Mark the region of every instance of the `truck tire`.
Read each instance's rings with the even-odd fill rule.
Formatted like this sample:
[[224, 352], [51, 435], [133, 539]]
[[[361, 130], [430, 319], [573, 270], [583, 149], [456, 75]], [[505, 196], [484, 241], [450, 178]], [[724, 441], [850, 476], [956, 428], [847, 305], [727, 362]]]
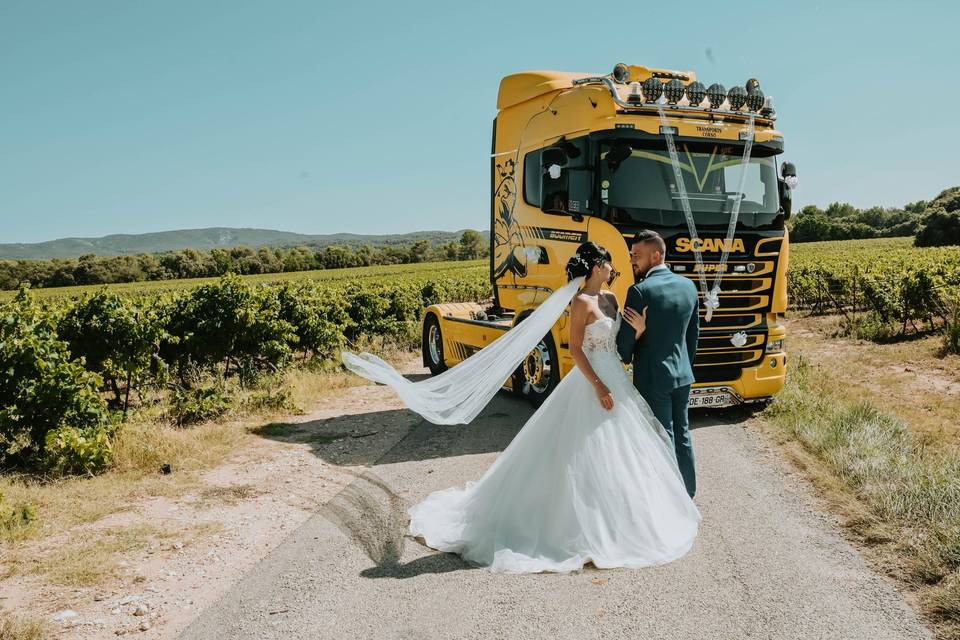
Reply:
[[426, 317], [423, 324], [422, 349], [424, 363], [430, 370], [434, 376], [448, 369], [444, 360], [443, 341], [442, 332], [438, 318], [432, 313]]
[[511, 385], [515, 394], [526, 398], [535, 406], [539, 406], [549, 395], [560, 381], [560, 374], [558, 352], [552, 334], [548, 333], [524, 360], [513, 375]]

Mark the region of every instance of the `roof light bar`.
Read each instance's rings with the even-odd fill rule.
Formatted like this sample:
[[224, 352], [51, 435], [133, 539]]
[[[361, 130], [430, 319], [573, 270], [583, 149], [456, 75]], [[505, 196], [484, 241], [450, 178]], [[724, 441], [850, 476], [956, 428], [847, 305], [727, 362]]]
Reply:
[[[656, 74], [648, 78], [642, 83], [636, 81], [628, 82], [617, 82], [629, 77], [629, 68], [623, 65], [623, 69], [605, 76], [584, 77], [572, 81], [573, 87], [589, 84], [602, 84], [606, 86], [614, 102], [621, 108], [632, 111], [658, 108], [662, 104], [661, 97], [666, 97], [667, 106], [671, 111], [688, 112], [701, 112], [705, 110], [720, 110], [727, 106], [731, 114], [746, 118], [747, 114], [739, 110], [745, 105], [760, 117], [773, 121], [777, 120], [772, 98], [763, 94], [759, 89], [759, 83], [753, 78], [746, 83], [754, 91], [749, 91], [744, 87], [735, 87], [728, 91], [721, 83], [714, 83], [705, 89], [702, 83], [695, 81], [682, 88], [690, 105], [680, 103], [682, 99], [681, 88], [674, 80], [683, 81], [680, 77], [674, 77], [665, 86], [657, 77], [665, 74]], [[629, 89], [624, 99], [616, 84], [629, 84]], [[730, 93], [734, 96], [730, 103]], [[684, 74], [672, 74], [678, 76]]]

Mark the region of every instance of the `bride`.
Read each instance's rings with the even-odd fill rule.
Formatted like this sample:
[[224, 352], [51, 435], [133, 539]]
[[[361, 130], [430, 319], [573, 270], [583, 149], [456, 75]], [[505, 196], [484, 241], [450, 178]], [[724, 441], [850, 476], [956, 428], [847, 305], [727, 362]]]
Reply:
[[[610, 254], [594, 242], [582, 244], [566, 266], [570, 283], [550, 296], [524, 322], [460, 364], [435, 377], [413, 384], [374, 355], [343, 353], [344, 364], [355, 373], [393, 387], [408, 406], [436, 424], [469, 423], [564, 311], [571, 299], [570, 351], [576, 366], [560, 383], [478, 481], [435, 492], [409, 510], [409, 533], [436, 550], [460, 554], [465, 560], [503, 572], [570, 572], [591, 561], [598, 568], [655, 566], [677, 559], [691, 549], [701, 515], [685, 489], [670, 439], [634, 386], [617, 355], [616, 336], [622, 320], [614, 294], [601, 288], [615, 277]], [[645, 329], [645, 314], [631, 314], [629, 322], [639, 337]]]

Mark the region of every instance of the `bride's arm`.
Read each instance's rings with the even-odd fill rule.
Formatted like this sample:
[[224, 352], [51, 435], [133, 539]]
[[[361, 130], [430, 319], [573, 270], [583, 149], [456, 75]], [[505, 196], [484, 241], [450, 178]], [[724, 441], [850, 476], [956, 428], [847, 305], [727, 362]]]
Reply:
[[606, 409], [613, 409], [613, 398], [609, 390], [598, 377], [591, 366], [582, 348], [586, 324], [589, 313], [589, 308], [587, 303], [578, 297], [575, 297], [571, 307], [570, 344], [569, 349], [575, 363], [585, 377], [594, 387], [600, 404]]

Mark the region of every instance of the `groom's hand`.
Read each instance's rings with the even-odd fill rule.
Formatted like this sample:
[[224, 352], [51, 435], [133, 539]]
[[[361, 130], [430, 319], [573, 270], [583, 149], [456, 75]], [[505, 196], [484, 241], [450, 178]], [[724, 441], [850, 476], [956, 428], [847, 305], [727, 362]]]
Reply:
[[634, 328], [636, 334], [636, 338], [639, 339], [646, 329], [646, 317], [648, 307], [644, 307], [642, 313], [628, 307], [624, 309], [623, 316], [629, 325]]

